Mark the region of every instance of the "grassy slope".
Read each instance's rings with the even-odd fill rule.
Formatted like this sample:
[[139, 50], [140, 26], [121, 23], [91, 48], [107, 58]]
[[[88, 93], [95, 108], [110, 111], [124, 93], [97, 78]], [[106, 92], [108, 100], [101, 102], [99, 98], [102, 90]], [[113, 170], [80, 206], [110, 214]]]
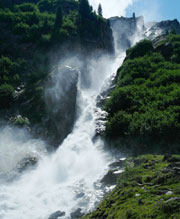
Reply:
[[82, 219], [106, 219], [142, 219], [146, 218], [167, 219], [173, 218], [180, 219], [180, 213], [179, 211], [180, 207], [180, 169], [179, 171], [180, 163], [180, 156], [172, 156], [166, 157], [158, 155], [157, 156], [151, 155], [144, 155], [136, 158], [132, 160], [126, 165], [125, 172], [120, 175], [118, 183], [115, 189], [105, 197], [98, 207], [97, 210], [86, 216]]

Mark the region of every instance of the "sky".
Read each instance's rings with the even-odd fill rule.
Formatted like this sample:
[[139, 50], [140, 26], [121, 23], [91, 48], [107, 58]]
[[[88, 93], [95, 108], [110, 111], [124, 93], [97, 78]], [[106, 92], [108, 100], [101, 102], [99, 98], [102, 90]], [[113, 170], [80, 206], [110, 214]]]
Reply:
[[107, 18], [114, 16], [124, 16], [131, 17], [133, 12], [135, 12], [137, 16], [143, 15], [145, 19], [146, 22], [151, 21], [172, 20], [176, 18], [180, 21], [180, 0], [89, 0], [89, 2], [93, 7], [96, 11], [99, 3], [101, 3], [103, 10], [103, 16]]

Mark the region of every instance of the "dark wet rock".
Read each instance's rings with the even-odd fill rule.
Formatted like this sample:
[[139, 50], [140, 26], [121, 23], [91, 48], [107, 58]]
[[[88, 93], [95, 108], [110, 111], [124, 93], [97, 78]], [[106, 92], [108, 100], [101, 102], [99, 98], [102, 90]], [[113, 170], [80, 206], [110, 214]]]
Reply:
[[56, 212], [50, 215], [48, 219], [59, 219], [57, 218], [61, 217], [65, 216], [65, 212], [60, 211], [56, 211]]
[[173, 155], [168, 154], [164, 155], [163, 160], [163, 161], [167, 161], [171, 158], [173, 157], [171, 156]]
[[28, 169], [29, 168], [33, 167], [37, 164], [38, 160], [38, 157], [33, 156], [31, 157], [27, 157], [22, 160], [18, 163], [16, 167], [18, 171], [18, 172], [22, 172]]
[[140, 158], [136, 159], [135, 158], [134, 163], [135, 167], [140, 165], [144, 163], [147, 163], [147, 160], [143, 158], [140, 159]]
[[168, 178], [169, 177], [165, 175], [161, 175], [163, 176], [159, 176], [155, 181], [155, 184], [163, 184]]
[[174, 177], [179, 177], [180, 175], [180, 162], [175, 162], [177, 163], [171, 163], [167, 166], [169, 167], [164, 168], [163, 171], [165, 173], [170, 173], [174, 175]]
[[82, 192], [80, 194], [79, 192], [76, 196], [76, 198], [80, 198], [84, 197], [85, 194]]
[[155, 165], [155, 163], [158, 161], [153, 161], [146, 163], [144, 166], [145, 169], [153, 169]]
[[140, 183], [141, 185], [142, 181], [142, 177], [138, 176], [139, 177], [135, 177], [137, 178], [135, 179], [137, 183]]
[[170, 172], [171, 170], [166, 167], [166, 169], [165, 167], [162, 171], [163, 174], [166, 174]]
[[99, 95], [97, 96], [96, 101], [96, 106], [97, 106], [95, 114], [96, 118], [96, 133], [103, 136], [105, 131], [105, 126], [107, 121], [108, 113], [102, 109], [104, 106], [105, 102], [108, 97], [109, 93], [113, 90], [117, 81], [116, 76], [116, 74], [114, 74], [111, 76]]
[[82, 213], [82, 209], [80, 208], [79, 207], [76, 211], [72, 212], [70, 216], [71, 216], [71, 219], [80, 219], [83, 215], [84, 217], [84, 213]]
[[109, 165], [109, 167], [114, 169], [115, 168], [123, 168], [125, 165], [125, 160], [120, 160], [118, 161], [117, 161]]
[[174, 193], [172, 191], [165, 189], [156, 189], [153, 193], [153, 194], [160, 195], [166, 195], [164, 194], [168, 195], [172, 195]]
[[143, 199], [138, 199], [138, 205], [143, 205], [145, 203], [141, 200]]
[[171, 198], [167, 200], [161, 204], [161, 210], [166, 213], [170, 213], [178, 211], [179, 213], [180, 205], [180, 197], [173, 197], [175, 198]]
[[45, 97], [46, 97], [46, 104], [49, 112], [48, 117], [45, 122], [45, 126], [48, 127], [47, 133], [50, 137], [53, 144], [58, 146], [71, 131], [73, 127], [75, 119], [76, 111], [77, 88], [78, 76], [78, 71], [70, 67], [66, 66], [56, 68], [50, 75], [48, 81], [48, 85], [47, 85]]
[[114, 88], [116, 84], [117, 80], [116, 75], [116, 73], [115, 73], [111, 75], [109, 79], [108, 77], [108, 83], [107, 81], [105, 85], [102, 89], [101, 93], [97, 96], [96, 101], [96, 106], [101, 108], [103, 107], [106, 100], [109, 94]]
[[115, 174], [113, 170], [109, 170], [107, 174], [105, 175], [101, 181], [101, 183], [102, 183], [106, 185], [115, 185], [117, 181], [118, 177], [118, 174]]
[[147, 176], [144, 181], [147, 183], [151, 182], [153, 179], [152, 177], [148, 176]]
[[180, 158], [178, 157], [173, 157], [173, 156], [169, 158], [168, 161], [168, 162], [175, 163], [180, 163]]
[[175, 198], [171, 198], [165, 201], [165, 203], [169, 203], [170, 202], [175, 201], [179, 202], [180, 205], [180, 197], [173, 197]]
[[174, 162], [170, 164], [169, 163], [168, 168], [180, 168], [180, 162], [175, 162], [174, 164]]
[[108, 112], [107, 114], [107, 112], [102, 110], [99, 108], [97, 108], [95, 114], [96, 118], [95, 122], [96, 120], [96, 133], [99, 134], [103, 135], [103, 134], [105, 130], [105, 125], [107, 121]]

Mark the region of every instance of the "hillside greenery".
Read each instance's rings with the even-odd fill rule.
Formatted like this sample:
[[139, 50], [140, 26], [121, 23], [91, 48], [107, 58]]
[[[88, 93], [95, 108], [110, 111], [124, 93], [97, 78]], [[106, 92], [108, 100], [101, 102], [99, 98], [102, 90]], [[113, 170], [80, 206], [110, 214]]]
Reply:
[[[48, 112], [45, 105], [44, 96], [44, 89], [46, 81], [51, 70], [51, 61], [53, 58], [53, 65], [57, 64], [67, 51], [72, 51], [76, 46], [87, 54], [94, 50], [103, 50], [110, 52], [112, 44], [111, 38], [112, 34], [108, 21], [101, 16], [97, 15], [89, 4], [88, 0], [2, 0], [0, 2], [0, 31], [1, 29], [0, 39], [0, 113], [2, 113], [2, 117], [9, 120], [11, 117], [15, 118], [19, 113], [24, 118], [28, 118], [30, 124], [35, 124], [43, 121]], [[66, 49], [65, 45], [68, 45]]]
[[168, 34], [158, 44], [155, 49], [153, 46], [153, 42], [146, 40], [141, 41], [135, 46], [127, 51], [127, 57], [122, 66], [118, 71], [118, 81], [116, 86], [110, 95], [110, 98], [106, 100], [105, 109], [109, 114], [106, 126], [106, 132], [107, 136], [118, 138], [119, 137], [126, 137], [130, 136], [139, 137], [150, 137], [151, 140], [159, 141], [163, 140], [166, 142], [173, 142], [178, 140], [180, 135], [180, 85], [179, 87], [180, 79], [180, 35]]

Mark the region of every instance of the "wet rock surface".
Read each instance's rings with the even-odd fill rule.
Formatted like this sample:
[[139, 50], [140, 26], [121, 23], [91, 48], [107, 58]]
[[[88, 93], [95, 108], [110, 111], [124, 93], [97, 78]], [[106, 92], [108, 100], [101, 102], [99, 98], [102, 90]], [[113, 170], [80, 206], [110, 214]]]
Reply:
[[[49, 81], [47, 86], [46, 93], [46, 104], [49, 111], [48, 117], [45, 122], [46, 127], [48, 127], [47, 133], [51, 138], [53, 145], [57, 145], [58, 146], [71, 131], [73, 127], [75, 119], [76, 109], [77, 86], [79, 72], [76, 70], [68, 66], [60, 66], [62, 67], [57, 67], [51, 74], [48, 80]], [[53, 110], [52, 108], [53, 105]]]
[[116, 185], [117, 183], [118, 178], [120, 175], [124, 170], [126, 159], [123, 158], [123, 159], [118, 160], [109, 165], [110, 169], [104, 177], [102, 178], [101, 183], [105, 186], [109, 186]]
[[145, 32], [145, 36], [149, 39], [152, 40], [156, 38], [156, 37], [162, 35], [167, 33], [165, 32], [175, 31], [178, 35], [180, 32], [180, 24], [177, 19], [173, 20], [168, 20], [154, 23], [154, 24], [149, 27], [151, 28], [147, 28]]
[[110, 18], [111, 27], [112, 27], [114, 35], [114, 37], [116, 40], [115, 44], [116, 44], [118, 50], [125, 50], [129, 49], [132, 45], [132, 38], [136, 33], [138, 29], [140, 33], [144, 28], [144, 19], [141, 15], [141, 17], [135, 17], [135, 14], [131, 18], [119, 17], [114, 17]]
[[35, 166], [38, 162], [39, 158], [34, 156], [30, 156], [32, 157], [27, 157], [22, 160], [18, 163], [16, 169], [17, 167], [18, 172], [20, 172], [20, 173], [28, 169], [29, 168], [31, 168]]
[[65, 212], [60, 211], [56, 211], [56, 212], [50, 215], [48, 219], [59, 219], [57, 218], [61, 217], [65, 216]]
[[81, 218], [84, 214], [83, 215], [82, 210], [83, 209], [79, 208], [78, 209], [71, 213], [70, 215], [71, 217], [69, 218], [73, 219], [77, 219]]

